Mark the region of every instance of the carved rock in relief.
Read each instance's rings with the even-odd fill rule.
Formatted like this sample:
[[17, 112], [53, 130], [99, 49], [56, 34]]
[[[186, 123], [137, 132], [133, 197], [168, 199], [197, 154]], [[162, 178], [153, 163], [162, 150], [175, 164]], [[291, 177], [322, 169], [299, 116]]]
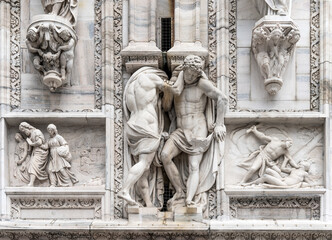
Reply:
[[27, 47], [30, 53], [31, 60], [36, 70], [38, 71], [42, 78], [42, 82], [53, 92], [59, 87], [64, 86], [71, 85], [71, 76], [73, 65], [74, 55], [74, 51], [78, 38], [75, 30], [74, 30], [77, 20], [77, 0], [63, 1], [48, 1], [42, 0], [44, 10], [46, 14], [34, 16], [32, 22], [28, 28], [26, 40]]
[[282, 76], [285, 70], [293, 52], [296, 44], [300, 38], [300, 33], [297, 27], [289, 17], [287, 21], [265, 20], [258, 23], [253, 30], [252, 39], [252, 49], [262, 76], [264, 80], [265, 88], [270, 95], [275, 95], [281, 88], [283, 84]]
[[323, 158], [322, 153], [322, 142], [323, 136], [320, 127], [298, 127], [286, 128], [282, 125], [278, 126], [266, 126], [262, 124], [248, 128], [238, 128], [233, 130], [229, 136], [229, 147], [226, 154], [228, 161], [229, 172], [226, 172], [226, 178], [227, 185], [252, 187], [275, 188], [297, 188], [318, 187], [322, 185]]
[[72, 160], [72, 156], [69, 150], [68, 144], [64, 138], [60, 135], [58, 133], [56, 126], [53, 124], [48, 124], [47, 130], [51, 138], [48, 140], [48, 144], [50, 152], [48, 167], [49, 176], [51, 187], [59, 186], [64, 187], [70, 186], [70, 182], [75, 185], [78, 181], [74, 173], [70, 170], [71, 166], [70, 161]]
[[49, 179], [51, 187], [60, 186], [65, 187], [77, 183], [78, 181], [74, 173], [70, 170], [71, 166], [70, 162], [72, 157], [69, 148], [68, 144], [62, 136], [58, 134], [56, 126], [53, 123], [48, 125], [47, 130], [50, 136], [49, 141], [45, 140], [43, 133], [38, 129], [23, 121], [19, 126], [19, 130], [26, 136], [25, 140], [21, 134], [17, 133], [15, 137], [17, 144], [15, 152], [15, 157], [16, 169], [14, 172], [14, 177], [26, 183], [29, 183], [28, 186], [34, 186], [37, 179], [40, 181], [45, 181]]

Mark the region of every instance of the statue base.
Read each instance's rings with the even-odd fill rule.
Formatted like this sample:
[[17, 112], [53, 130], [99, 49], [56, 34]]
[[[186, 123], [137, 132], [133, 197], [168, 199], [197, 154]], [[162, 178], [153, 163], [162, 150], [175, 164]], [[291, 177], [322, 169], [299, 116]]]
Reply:
[[176, 207], [173, 211], [174, 221], [190, 222], [191, 221], [203, 221], [203, 212], [202, 207]]
[[58, 72], [54, 71], [48, 71], [43, 78], [43, 83], [47, 86], [48, 86], [51, 92], [55, 92], [56, 89], [62, 85], [62, 80]]
[[266, 91], [271, 95], [276, 95], [276, 94], [281, 88], [283, 84], [283, 80], [281, 78], [273, 77], [272, 78], [266, 79], [265, 82], [264, 81]]
[[144, 207], [128, 206], [127, 210], [128, 212], [128, 221], [131, 222], [153, 222], [158, 221], [158, 216], [159, 210], [155, 207]]

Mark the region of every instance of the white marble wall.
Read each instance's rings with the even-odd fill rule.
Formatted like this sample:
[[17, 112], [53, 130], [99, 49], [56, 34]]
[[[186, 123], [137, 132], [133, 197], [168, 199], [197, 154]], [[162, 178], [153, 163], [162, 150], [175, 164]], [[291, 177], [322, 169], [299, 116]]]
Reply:
[[251, 51], [251, 44], [252, 30], [256, 21], [261, 18], [252, 1], [242, 0], [238, 0], [237, 5], [237, 69], [238, 109], [267, 110], [275, 109], [276, 110], [310, 110], [310, 0], [293, 0], [291, 17], [298, 26], [301, 34], [301, 37], [291, 58], [283, 78], [284, 82], [283, 86], [279, 92], [274, 96], [270, 96], [264, 89], [264, 81], [261, 76], [259, 69]]
[[28, 0], [22, 1], [21, 22], [21, 57], [22, 61], [21, 72], [21, 109], [59, 109], [69, 111], [74, 111], [88, 109], [94, 109], [95, 89], [95, 73], [94, 54], [95, 50], [94, 37], [94, 20], [95, 16], [94, 9], [94, 1], [86, 0], [79, 1], [78, 21], [76, 28], [79, 41], [76, 46], [74, 64], [72, 78], [72, 86], [60, 88], [55, 93], [51, 93], [47, 87], [42, 82], [29, 57], [29, 54], [25, 44], [26, 30], [30, 23], [32, 17], [36, 15], [44, 13], [40, 0]]

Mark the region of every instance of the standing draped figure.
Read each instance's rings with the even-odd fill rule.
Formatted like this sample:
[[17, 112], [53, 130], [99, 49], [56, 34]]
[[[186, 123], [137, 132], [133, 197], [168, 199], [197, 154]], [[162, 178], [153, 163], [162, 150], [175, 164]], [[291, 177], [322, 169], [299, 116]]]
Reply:
[[45, 14], [50, 14], [57, 15], [63, 17], [69, 21], [72, 25], [74, 28], [77, 22], [78, 6], [78, 0], [41, 0], [44, 10]]
[[30, 163], [28, 167], [28, 171], [30, 178], [30, 182], [27, 186], [33, 186], [36, 179], [42, 181], [48, 179], [48, 175], [46, 171], [48, 151], [48, 146], [45, 140], [43, 133], [38, 129], [37, 129], [26, 122], [22, 122], [19, 126], [19, 130], [27, 136], [26, 140], [32, 148], [32, 152], [30, 160]]

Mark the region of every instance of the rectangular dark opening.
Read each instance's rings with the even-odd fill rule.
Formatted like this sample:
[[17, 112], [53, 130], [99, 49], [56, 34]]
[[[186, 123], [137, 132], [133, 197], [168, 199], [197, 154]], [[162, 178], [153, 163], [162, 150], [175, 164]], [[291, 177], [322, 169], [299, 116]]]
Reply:
[[161, 18], [161, 50], [164, 52], [168, 51], [172, 46], [172, 19], [170, 18]]

